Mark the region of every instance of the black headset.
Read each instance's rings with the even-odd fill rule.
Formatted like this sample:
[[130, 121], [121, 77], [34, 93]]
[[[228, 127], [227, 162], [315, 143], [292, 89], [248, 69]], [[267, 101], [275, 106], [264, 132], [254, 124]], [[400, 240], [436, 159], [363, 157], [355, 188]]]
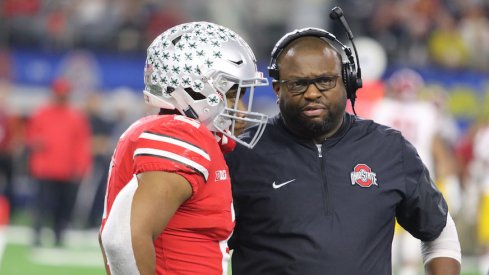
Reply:
[[279, 80], [279, 69], [277, 63], [277, 59], [286, 47], [293, 41], [299, 38], [309, 36], [323, 38], [340, 45], [347, 58], [347, 60], [342, 61], [342, 78], [346, 89], [347, 97], [351, 102], [353, 108], [356, 97], [357, 90], [362, 87], [361, 70], [359, 64], [358, 56], [355, 45], [353, 41], [353, 36], [351, 31], [347, 24], [342, 11], [340, 7], [334, 7], [330, 13], [330, 18], [340, 21], [345, 29], [352, 44], [355, 52], [356, 60], [356, 65], [351, 49], [338, 40], [334, 35], [323, 29], [309, 27], [309, 28], [298, 29], [288, 33], [277, 42], [272, 51], [270, 63], [268, 67], [268, 72], [270, 77], [276, 80]]

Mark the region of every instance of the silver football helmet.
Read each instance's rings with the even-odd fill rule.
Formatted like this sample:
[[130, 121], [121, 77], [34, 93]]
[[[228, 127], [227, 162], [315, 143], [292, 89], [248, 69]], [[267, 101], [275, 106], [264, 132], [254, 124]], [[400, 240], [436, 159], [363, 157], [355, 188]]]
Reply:
[[[164, 109], [177, 109], [181, 114], [195, 119], [206, 125], [209, 130], [221, 132], [225, 135], [250, 148], [256, 144], [264, 130], [268, 117], [264, 114], [251, 111], [255, 86], [268, 86], [268, 80], [257, 70], [256, 59], [248, 44], [236, 33], [222, 26], [207, 22], [190, 22], [172, 27], [157, 37], [148, 48], [144, 79], [145, 85], [144, 96], [147, 104]], [[258, 125], [258, 130], [255, 136], [251, 138], [250, 142], [245, 142], [235, 136], [235, 124], [244, 122], [249, 126]], [[247, 109], [239, 108], [239, 100], [245, 92], [247, 96]], [[234, 106], [227, 106], [229, 92], [232, 88], [235, 92], [231, 93], [237, 97], [230, 100]]]

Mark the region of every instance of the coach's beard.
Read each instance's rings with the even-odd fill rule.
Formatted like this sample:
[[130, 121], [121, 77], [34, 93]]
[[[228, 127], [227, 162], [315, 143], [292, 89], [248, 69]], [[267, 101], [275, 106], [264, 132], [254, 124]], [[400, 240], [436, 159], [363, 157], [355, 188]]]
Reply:
[[322, 120], [314, 120], [304, 115], [301, 108], [291, 108], [290, 106], [286, 106], [280, 102], [280, 111], [285, 124], [292, 132], [301, 137], [315, 140], [325, 138], [333, 135], [336, 130], [343, 120], [343, 116], [346, 108], [346, 97], [343, 104], [332, 105], [326, 105], [326, 113]]
[[303, 138], [314, 139], [318, 137], [322, 136], [328, 133], [334, 129], [335, 125], [335, 119], [330, 115], [326, 116], [324, 120], [318, 121], [311, 120], [311, 119], [304, 116], [299, 112], [281, 111], [282, 115], [285, 125], [295, 134]]

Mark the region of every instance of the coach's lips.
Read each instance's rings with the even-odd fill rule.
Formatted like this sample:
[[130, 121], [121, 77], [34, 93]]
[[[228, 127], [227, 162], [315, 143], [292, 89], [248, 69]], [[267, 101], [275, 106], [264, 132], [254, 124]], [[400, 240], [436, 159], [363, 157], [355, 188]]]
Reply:
[[303, 114], [309, 117], [319, 116], [320, 115], [324, 112], [325, 108], [324, 106], [318, 105], [310, 105], [303, 108]]

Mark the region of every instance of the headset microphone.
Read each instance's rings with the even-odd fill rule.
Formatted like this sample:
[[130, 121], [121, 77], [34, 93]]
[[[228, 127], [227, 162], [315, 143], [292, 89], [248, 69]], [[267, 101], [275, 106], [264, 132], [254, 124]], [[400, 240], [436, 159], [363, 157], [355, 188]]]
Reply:
[[350, 40], [353, 39], [353, 34], [344, 16], [342, 9], [339, 7], [334, 7], [330, 12], [330, 18], [334, 20], [340, 20]]
[[[357, 88], [361, 88], [363, 85], [361, 77], [361, 71], [358, 54], [356, 47], [353, 40], [353, 34], [344, 16], [342, 9], [339, 7], [334, 7], [330, 12], [330, 18], [334, 20], [339, 20], [341, 24], [345, 30], [347, 34], [349, 39], [351, 42], [355, 53], [357, 68], [356, 74]], [[351, 54], [347, 57], [351, 58]], [[350, 62], [352, 62], [351, 59]]]

